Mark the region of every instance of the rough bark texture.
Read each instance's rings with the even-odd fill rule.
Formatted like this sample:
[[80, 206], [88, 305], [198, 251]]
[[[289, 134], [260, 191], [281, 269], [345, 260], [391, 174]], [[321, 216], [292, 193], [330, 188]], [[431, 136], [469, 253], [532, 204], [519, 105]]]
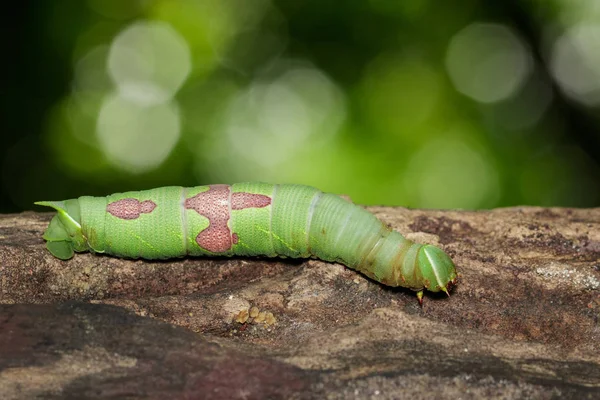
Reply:
[[513, 208], [479, 212], [414, 210], [373, 207], [370, 211], [413, 240], [441, 245], [455, 259], [461, 280], [450, 296], [427, 294], [422, 309], [411, 291], [384, 287], [341, 265], [321, 262], [268, 259], [184, 259], [165, 262], [134, 261], [81, 253], [67, 263], [56, 259], [46, 251], [41, 236], [52, 214], [0, 215], [0, 397], [4, 399], [55, 398], [257, 399], [264, 398], [392, 399], [397, 398], [598, 398], [600, 394], [600, 209]]

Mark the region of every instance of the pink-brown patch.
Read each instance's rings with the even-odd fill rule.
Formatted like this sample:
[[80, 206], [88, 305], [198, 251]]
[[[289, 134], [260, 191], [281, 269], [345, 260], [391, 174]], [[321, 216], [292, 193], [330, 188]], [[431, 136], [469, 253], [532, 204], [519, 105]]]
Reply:
[[146, 200], [141, 203], [138, 199], [130, 198], [126, 198], [107, 204], [107, 212], [116, 217], [121, 219], [128, 220], [137, 219], [143, 213], [149, 214], [156, 208], [156, 204], [150, 200]]
[[[239, 239], [237, 234], [231, 232], [228, 226], [228, 222], [230, 218], [229, 204], [230, 194], [230, 185], [210, 185], [208, 191], [203, 192], [185, 200], [185, 209], [192, 209], [209, 220], [209, 226], [196, 235], [196, 243], [202, 248], [215, 253], [224, 252], [230, 249], [232, 245], [238, 243]], [[231, 194], [231, 209], [237, 210], [247, 208], [261, 208], [271, 204], [271, 198], [264, 195], [241, 192]]]
[[271, 204], [271, 198], [268, 196], [260, 194], [255, 194], [243, 192], [234, 192], [231, 197], [231, 208], [234, 210], [238, 210], [248, 208], [262, 208], [267, 206]]
[[217, 226], [212, 223], [209, 227], [200, 232], [197, 236], [196, 241], [200, 246], [214, 253], [224, 252], [230, 249], [232, 245], [232, 240], [228, 226]]
[[140, 205], [140, 212], [149, 214], [150, 213], [155, 209], [156, 205], [153, 201], [148, 200], [144, 200]]

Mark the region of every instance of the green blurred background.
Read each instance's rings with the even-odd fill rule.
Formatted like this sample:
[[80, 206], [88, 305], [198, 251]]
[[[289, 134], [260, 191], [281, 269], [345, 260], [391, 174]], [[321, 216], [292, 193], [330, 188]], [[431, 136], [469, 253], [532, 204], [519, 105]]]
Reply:
[[357, 203], [433, 208], [486, 208], [524, 204], [587, 207], [600, 205], [600, 2], [588, 0], [437, 1], [431, 0], [69, 0], [41, 1], [7, 2], [2, 19], [4, 59], [3, 127], [0, 142], [0, 213], [31, 209], [34, 200], [51, 200], [165, 186], [254, 181], [308, 184], [327, 191], [349, 195]]

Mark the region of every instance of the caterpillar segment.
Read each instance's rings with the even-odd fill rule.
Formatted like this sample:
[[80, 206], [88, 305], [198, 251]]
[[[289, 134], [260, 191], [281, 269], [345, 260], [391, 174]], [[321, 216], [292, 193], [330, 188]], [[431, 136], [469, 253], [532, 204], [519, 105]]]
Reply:
[[44, 234], [47, 248], [58, 259], [68, 260], [77, 252], [103, 253], [123, 258], [165, 259], [177, 257], [214, 255], [227, 256], [256, 256], [304, 258], [313, 257], [326, 261], [341, 263], [385, 285], [405, 287], [417, 292], [417, 298], [421, 304], [424, 290], [449, 293], [457, 278], [455, 266], [447, 254], [436, 246], [414, 243], [386, 226], [370, 212], [336, 195], [322, 192], [312, 187], [300, 185], [275, 185], [263, 183], [240, 183], [232, 185], [214, 185], [191, 187], [166, 187], [149, 190], [113, 194], [105, 197], [84, 196], [64, 201], [42, 201], [35, 204], [54, 208], [57, 212]]

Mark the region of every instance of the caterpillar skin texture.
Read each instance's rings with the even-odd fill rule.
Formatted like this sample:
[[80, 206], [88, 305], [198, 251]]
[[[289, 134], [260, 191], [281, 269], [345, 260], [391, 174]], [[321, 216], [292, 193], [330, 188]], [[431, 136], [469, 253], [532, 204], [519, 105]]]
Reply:
[[164, 259], [176, 257], [212, 255], [227, 256], [256, 256], [305, 258], [314, 257], [322, 260], [341, 263], [385, 285], [406, 287], [418, 292], [420, 302], [425, 288], [433, 292], [447, 291], [456, 282], [457, 274], [453, 262], [442, 250], [431, 245], [416, 244], [389, 228], [368, 211], [336, 195], [322, 192], [315, 188], [299, 185], [277, 185], [262, 183], [241, 183], [232, 185], [217, 185], [190, 187], [166, 187], [149, 190], [114, 194], [106, 197], [85, 196], [64, 201], [43, 201], [36, 204], [54, 208], [57, 212], [44, 234], [48, 250], [59, 259], [70, 259], [74, 253], [88, 251], [129, 258]]

